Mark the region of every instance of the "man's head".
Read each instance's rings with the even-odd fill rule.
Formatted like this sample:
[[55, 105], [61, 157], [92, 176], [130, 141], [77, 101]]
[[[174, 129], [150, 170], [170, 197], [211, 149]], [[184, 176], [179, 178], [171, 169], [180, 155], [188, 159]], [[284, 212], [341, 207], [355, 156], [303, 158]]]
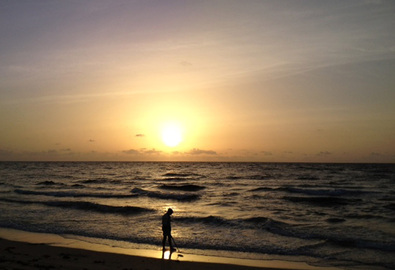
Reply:
[[170, 216], [173, 212], [173, 211], [170, 207], [167, 212]]

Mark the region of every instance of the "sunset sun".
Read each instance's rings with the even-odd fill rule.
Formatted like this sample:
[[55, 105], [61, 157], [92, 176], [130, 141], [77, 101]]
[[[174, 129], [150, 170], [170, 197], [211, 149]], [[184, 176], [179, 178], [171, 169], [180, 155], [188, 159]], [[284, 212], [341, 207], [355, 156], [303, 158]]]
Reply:
[[174, 123], [167, 123], [162, 127], [161, 134], [162, 140], [166, 146], [170, 147], [174, 147], [180, 144], [182, 140], [182, 133], [181, 128], [178, 124]]

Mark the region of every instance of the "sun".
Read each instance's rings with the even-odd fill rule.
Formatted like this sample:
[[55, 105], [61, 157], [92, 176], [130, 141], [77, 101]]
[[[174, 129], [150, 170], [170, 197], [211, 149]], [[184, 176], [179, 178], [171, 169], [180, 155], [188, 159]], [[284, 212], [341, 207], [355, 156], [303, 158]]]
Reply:
[[182, 141], [182, 130], [180, 126], [176, 123], [167, 123], [162, 127], [161, 134], [162, 139], [165, 145], [169, 147], [174, 147], [179, 145]]

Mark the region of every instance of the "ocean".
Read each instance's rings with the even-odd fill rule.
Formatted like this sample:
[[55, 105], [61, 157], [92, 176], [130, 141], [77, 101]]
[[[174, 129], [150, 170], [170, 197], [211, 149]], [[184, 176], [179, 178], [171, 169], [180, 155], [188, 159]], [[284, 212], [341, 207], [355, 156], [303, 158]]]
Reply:
[[395, 269], [395, 164], [320, 164], [298, 163], [254, 163], [126, 162], [0, 162], [0, 227], [35, 232], [51, 233], [90, 242], [127, 248], [161, 249], [161, 217], [169, 207], [175, 211], [172, 217], [172, 233], [179, 248], [186, 253], [252, 259], [276, 259], [305, 262], [319, 266], [335, 266], [346, 269]]

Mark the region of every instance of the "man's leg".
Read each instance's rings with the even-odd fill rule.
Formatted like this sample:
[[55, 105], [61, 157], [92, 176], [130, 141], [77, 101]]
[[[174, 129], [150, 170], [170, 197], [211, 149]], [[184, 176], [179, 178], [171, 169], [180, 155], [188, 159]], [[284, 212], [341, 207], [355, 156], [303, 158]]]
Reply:
[[165, 250], [166, 238], [167, 237], [164, 233], [163, 235], [163, 241], [162, 239], [163, 250]]
[[172, 238], [171, 234], [168, 235], [170, 249], [172, 252], [173, 249]]

